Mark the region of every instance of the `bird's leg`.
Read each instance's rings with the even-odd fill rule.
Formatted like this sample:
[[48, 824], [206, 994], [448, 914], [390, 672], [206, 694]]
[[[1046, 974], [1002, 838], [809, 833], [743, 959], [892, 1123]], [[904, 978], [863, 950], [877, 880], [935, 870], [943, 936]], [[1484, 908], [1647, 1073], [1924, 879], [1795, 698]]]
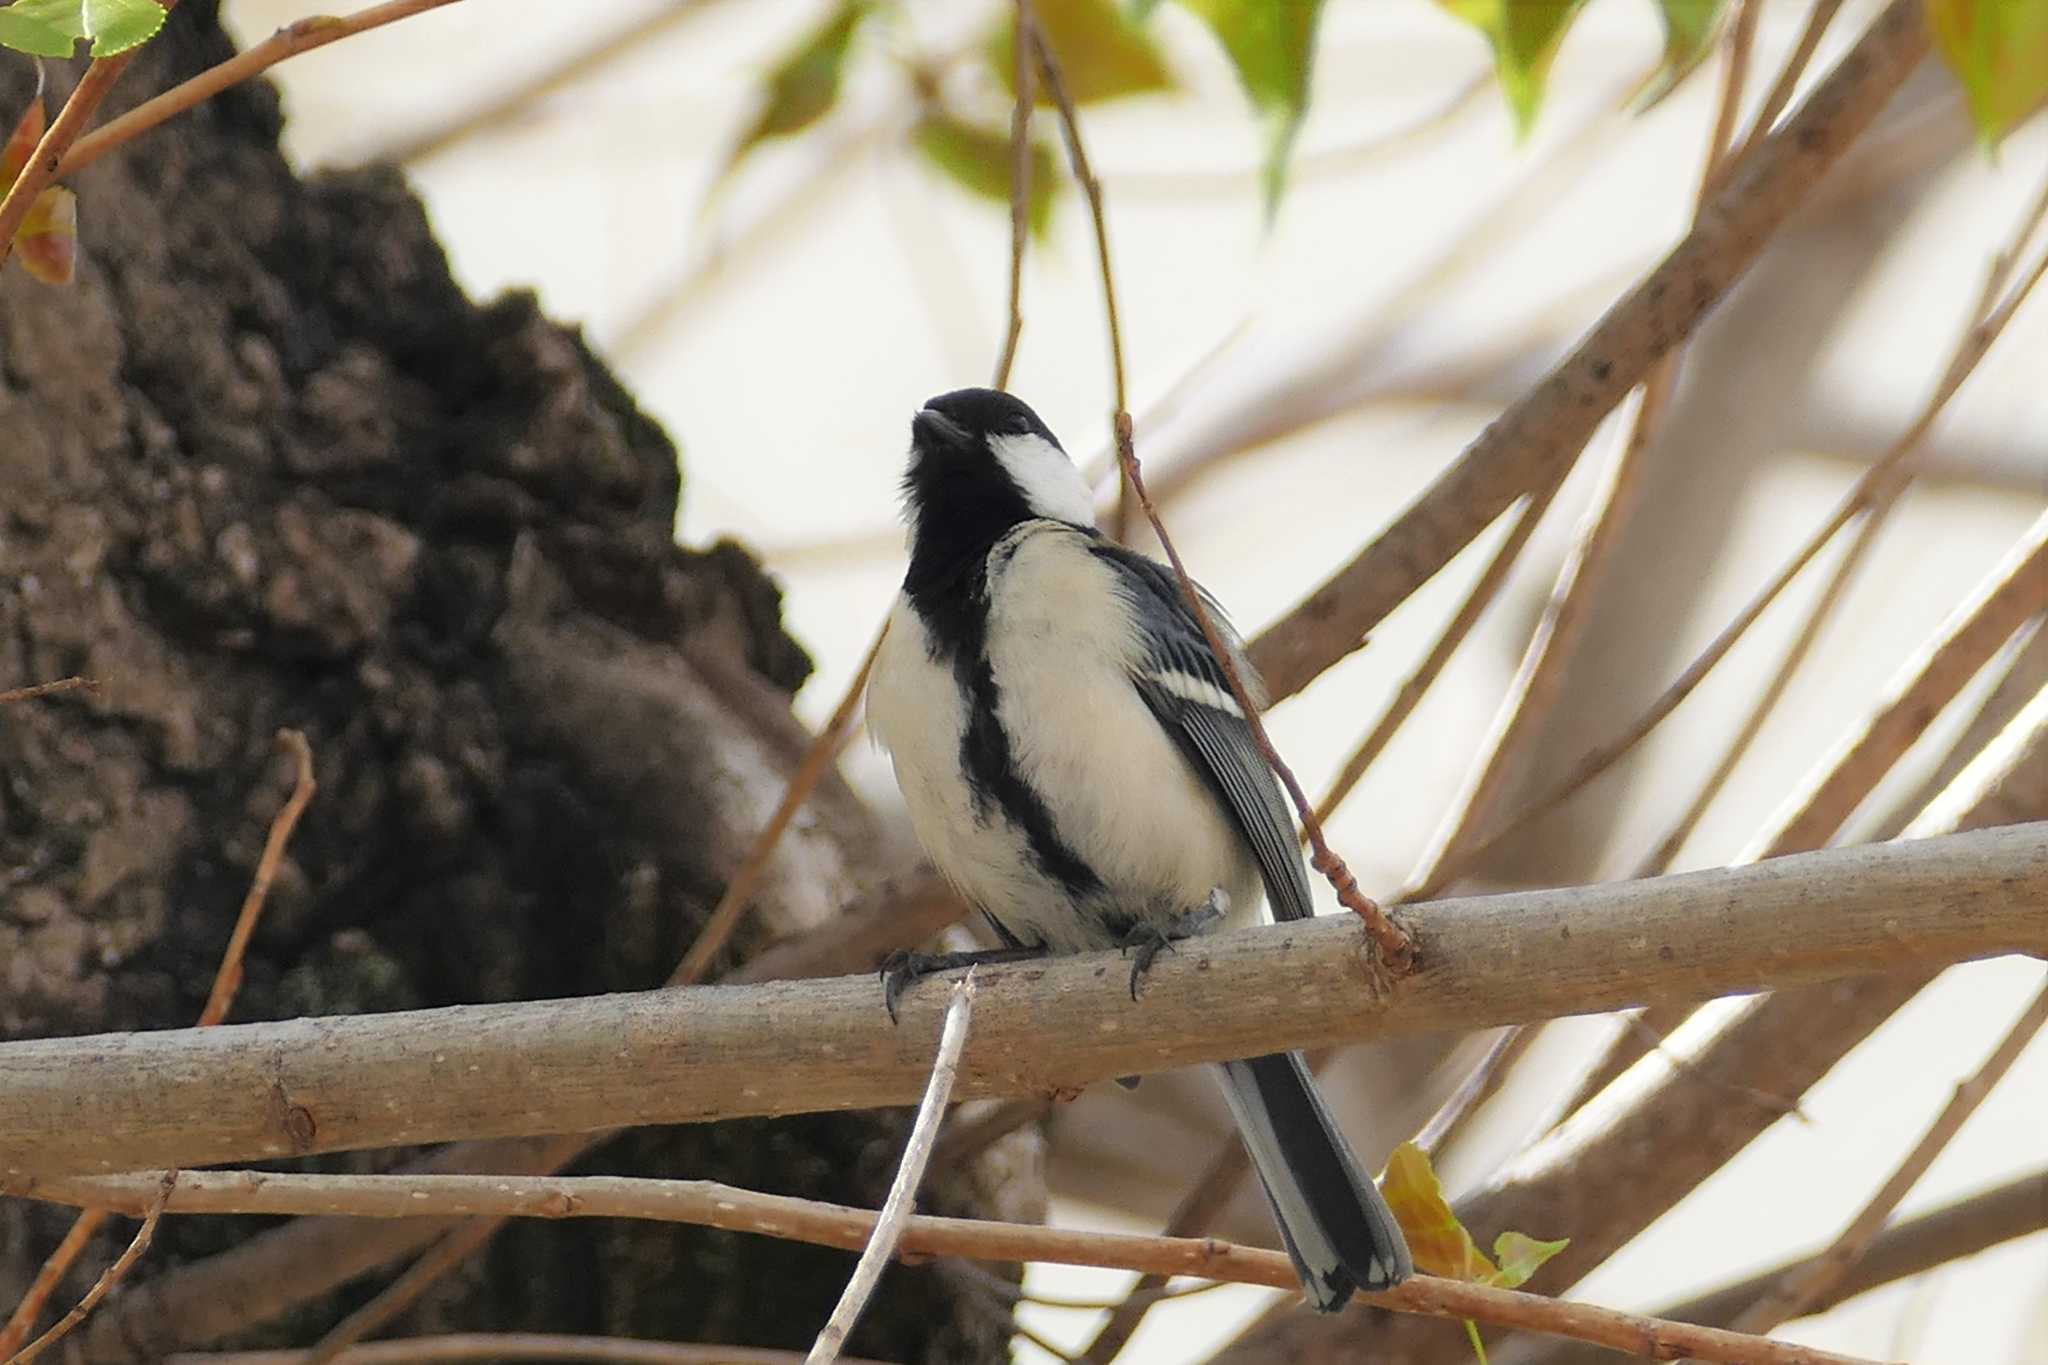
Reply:
[[1048, 949], [1042, 945], [1014, 945], [999, 948], [937, 953], [925, 953], [903, 950], [891, 953], [882, 963], [879, 974], [883, 984], [885, 1006], [893, 1023], [897, 1020], [900, 998], [907, 989], [925, 976], [954, 969], [1032, 960], [1047, 955]]
[[1162, 951], [1173, 950], [1179, 941], [1197, 936], [1220, 923], [1226, 914], [1230, 897], [1222, 887], [1213, 888], [1205, 902], [1164, 922], [1140, 921], [1124, 937], [1119, 946], [1122, 950], [1135, 956], [1129, 987], [1132, 1000], [1137, 1000], [1140, 980]]

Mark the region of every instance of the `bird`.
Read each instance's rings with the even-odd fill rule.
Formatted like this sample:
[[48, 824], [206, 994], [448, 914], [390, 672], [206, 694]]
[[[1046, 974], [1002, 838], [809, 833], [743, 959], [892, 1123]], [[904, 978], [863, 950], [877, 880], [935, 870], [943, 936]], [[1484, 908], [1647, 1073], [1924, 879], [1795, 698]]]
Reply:
[[[1276, 919], [1306, 919], [1314, 908], [1290, 810], [1173, 570], [1102, 535], [1089, 487], [1053, 433], [1027, 403], [1004, 391], [968, 387], [931, 398], [913, 417], [904, 491], [909, 564], [872, 670], [866, 706], [871, 733], [889, 753], [914, 831], [937, 869], [988, 921], [1003, 947], [975, 953], [900, 955], [884, 968], [884, 998], [894, 1016], [898, 995], [927, 972], [970, 963], [1117, 948], [1137, 950], [1130, 992], [1156, 953], [1221, 921], [1247, 922], [1262, 898]], [[1310, 1305], [1338, 1312], [1355, 1292], [1391, 1289], [1414, 1272], [1400, 1225], [1356, 1158], [1296, 1052], [1218, 1063], [1224, 1093]], [[1244, 680], [1254, 677], [1220, 606], [1204, 591], [1203, 604]]]

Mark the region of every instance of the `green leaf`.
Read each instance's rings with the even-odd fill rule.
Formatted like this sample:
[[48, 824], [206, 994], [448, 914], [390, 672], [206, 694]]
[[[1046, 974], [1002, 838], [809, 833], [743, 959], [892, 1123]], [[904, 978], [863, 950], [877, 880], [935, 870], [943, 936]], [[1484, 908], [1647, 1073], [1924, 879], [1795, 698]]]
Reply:
[[82, 25], [93, 41], [91, 52], [95, 58], [111, 57], [135, 48], [155, 36], [165, 23], [166, 11], [154, 0], [82, 0]]
[[1639, 113], [1664, 98], [1700, 64], [1711, 50], [1726, 12], [1726, 0], [1657, 0], [1665, 32], [1665, 46], [1662, 61], [1635, 105]]
[[[913, 133], [914, 144], [927, 161], [957, 184], [977, 196], [1007, 205], [1011, 202], [1011, 143], [1009, 135], [961, 121], [948, 113], [934, 111], [923, 118]], [[1049, 224], [1055, 186], [1055, 163], [1051, 149], [1042, 140], [1034, 139], [1030, 151], [1032, 169], [1027, 219], [1033, 234], [1042, 238]]]
[[843, 0], [821, 25], [802, 37], [771, 69], [760, 109], [729, 155], [721, 178], [762, 141], [798, 132], [821, 119], [837, 102], [846, 58], [856, 29], [869, 8], [867, 0]]
[[1494, 1286], [1507, 1289], [1519, 1288], [1545, 1263], [1569, 1245], [1569, 1239], [1540, 1241], [1510, 1230], [1499, 1235], [1494, 1244], [1494, 1255], [1499, 1270], [1487, 1281]]
[[37, 22], [59, 30], [75, 41], [87, 38], [89, 34], [85, 26], [81, 0], [17, 0], [5, 11], [30, 18]]
[[[1034, 0], [1033, 13], [1058, 59], [1068, 93], [1077, 105], [1174, 88], [1173, 78], [1153, 41], [1120, 12], [1113, 0]], [[1004, 89], [1014, 101], [1015, 18], [1013, 9], [990, 42], [987, 56]], [[1042, 108], [1052, 104], [1044, 81], [1037, 81], [1035, 101]]]
[[1981, 140], [1989, 148], [2048, 99], [2048, 0], [1928, 0], [1927, 13], [1938, 50], [1962, 85]]
[[25, 3], [0, 9], [0, 46], [30, 55], [55, 58], [66, 58], [72, 55], [77, 39], [61, 25], [32, 10]]
[[167, 12], [154, 0], [18, 0], [0, 12], [0, 44], [44, 56], [70, 57], [78, 40], [92, 39], [91, 55], [96, 58], [112, 57], [146, 42], [161, 29]]
[[1269, 125], [1269, 141], [1264, 173], [1265, 200], [1269, 217], [1276, 208], [1284, 183], [1287, 157], [1308, 105], [1315, 35], [1323, 0], [1180, 0], [1181, 4], [1206, 22], [1223, 46], [1253, 104]]
[[1564, 35], [1584, 0], [1437, 0], [1448, 12], [1480, 29], [1493, 48], [1497, 74], [1521, 135], [1526, 135], [1536, 119], [1548, 70]]

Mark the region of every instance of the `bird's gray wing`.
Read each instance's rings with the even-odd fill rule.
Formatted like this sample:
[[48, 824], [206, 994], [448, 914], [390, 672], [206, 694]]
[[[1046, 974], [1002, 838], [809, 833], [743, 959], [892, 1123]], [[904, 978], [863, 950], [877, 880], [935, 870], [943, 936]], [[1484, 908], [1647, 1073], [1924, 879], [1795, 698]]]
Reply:
[[[1169, 566], [1100, 539], [1091, 548], [1113, 566], [1147, 634], [1149, 649], [1143, 672], [1133, 675], [1133, 683], [1162, 727], [1176, 740], [1243, 834], [1259, 868], [1274, 918], [1301, 919], [1313, 914], [1309, 882], [1297, 844], [1292, 816], [1275, 775], [1262, 756], [1226, 679]], [[1219, 631], [1235, 647], [1235, 638], [1221, 608], [1204, 592], [1204, 603]], [[1257, 685], [1240, 653], [1235, 662], [1249, 689]]]

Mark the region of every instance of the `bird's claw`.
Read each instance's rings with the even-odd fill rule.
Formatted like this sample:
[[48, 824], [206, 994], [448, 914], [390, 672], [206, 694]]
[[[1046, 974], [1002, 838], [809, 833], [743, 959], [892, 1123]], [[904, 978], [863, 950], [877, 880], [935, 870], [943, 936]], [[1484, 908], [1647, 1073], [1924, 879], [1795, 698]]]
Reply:
[[1119, 945], [1122, 952], [1136, 954], [1128, 986], [1132, 1001], [1138, 1000], [1140, 980], [1163, 951], [1177, 951], [1178, 942], [1202, 934], [1223, 919], [1229, 897], [1218, 887], [1204, 903], [1162, 924], [1146, 921], [1133, 926]]

